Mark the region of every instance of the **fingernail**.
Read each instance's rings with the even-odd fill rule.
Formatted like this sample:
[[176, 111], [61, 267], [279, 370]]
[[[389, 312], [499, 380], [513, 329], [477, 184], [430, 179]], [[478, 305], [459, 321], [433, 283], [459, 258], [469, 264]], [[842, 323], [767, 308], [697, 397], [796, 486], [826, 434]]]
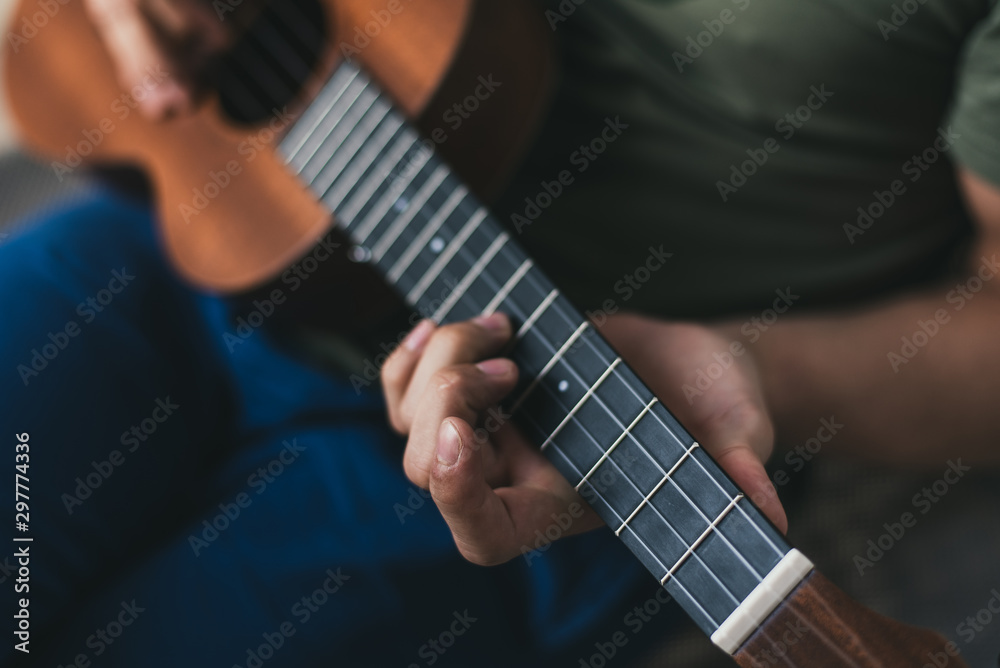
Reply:
[[431, 335], [434, 329], [434, 324], [432, 320], [426, 319], [418, 324], [407, 336], [404, 341], [404, 346], [409, 350], [415, 352], [420, 351], [425, 346]]
[[445, 466], [450, 467], [455, 465], [458, 461], [460, 457], [462, 449], [462, 443], [460, 435], [454, 425], [450, 421], [446, 421], [442, 426], [437, 451], [437, 457], [439, 462]]
[[512, 363], [509, 360], [497, 358], [499, 359], [492, 359], [481, 362], [476, 365], [478, 369], [487, 375], [496, 376], [506, 375], [510, 372]]
[[507, 326], [506, 317], [500, 313], [494, 313], [488, 316], [479, 316], [472, 321], [479, 326], [490, 331], [496, 332], [505, 330]]

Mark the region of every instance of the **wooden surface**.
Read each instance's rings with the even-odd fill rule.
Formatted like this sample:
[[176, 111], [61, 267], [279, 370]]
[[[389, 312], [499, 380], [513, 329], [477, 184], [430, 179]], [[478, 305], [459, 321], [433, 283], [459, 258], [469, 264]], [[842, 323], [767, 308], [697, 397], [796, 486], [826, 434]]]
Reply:
[[768, 618], [765, 622], [744, 644], [735, 656], [737, 663], [744, 668], [760, 668], [768, 666], [789, 666], [805, 668], [918, 668], [928, 665], [938, 668], [966, 668], [956, 644], [931, 631], [910, 627], [881, 616], [861, 606], [817, 572], [813, 571]]
[[[120, 91], [109, 58], [84, 13], [81, 0], [70, 0], [37, 36], [9, 57], [5, 82], [23, 138], [50, 161], [68, 161], [77, 146], [94, 144], [85, 161], [98, 164], [123, 162], [140, 166], [151, 176], [160, 206], [161, 232], [172, 263], [193, 284], [220, 292], [243, 292], [267, 282], [307, 252], [332, 223], [330, 214], [290, 175], [273, 149], [280, 137], [264, 126], [237, 128], [227, 122], [216, 99], [210, 97], [192, 116], [157, 124], [148, 122], [134, 111], [123, 118]], [[508, 78], [492, 111], [479, 114], [444, 149], [458, 173], [482, 189], [495, 188], [497, 175], [513, 164], [539, 113], [548, 72], [542, 28], [532, 24], [524, 2], [481, 0], [487, 9], [474, 13], [472, 0], [437, 0], [432, 3], [406, 6], [357, 57], [408, 114], [423, 128], [441, 123], [440, 112], [469, 94], [470, 76], [498, 72]], [[339, 44], [353, 42], [355, 26], [370, 20], [372, 9], [384, 9], [380, 0], [325, 0], [331, 41], [314, 80], [290, 111], [300, 110], [339, 60]], [[232, 165], [240, 172], [219, 190], [212, 185]], [[496, 31], [521, 33], [519, 40], [497, 40]], [[35, 11], [34, 0], [25, 0], [18, 9], [21, 15]], [[246, 151], [247, 141], [265, 145], [263, 150]], [[499, 117], [507, 120], [501, 132], [495, 128]], [[208, 201], [197, 194], [219, 193]], [[470, 26], [485, 33], [471, 35]], [[88, 133], [101, 140], [88, 142]]]

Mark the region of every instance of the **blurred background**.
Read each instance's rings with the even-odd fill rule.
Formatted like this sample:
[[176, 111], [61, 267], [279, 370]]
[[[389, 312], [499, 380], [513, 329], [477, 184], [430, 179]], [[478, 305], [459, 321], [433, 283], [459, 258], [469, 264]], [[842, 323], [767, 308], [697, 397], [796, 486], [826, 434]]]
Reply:
[[[870, 607], [904, 621], [936, 628], [958, 642], [971, 666], [995, 665], [1000, 644], [1000, 617], [969, 639], [958, 637], [963, 621], [982, 612], [1000, 587], [1000, 482], [994, 472], [974, 472], [939, 502], [901, 542], [902, 548], [888, 551], [876, 567], [859, 569], [856, 561], [885, 531], [885, 522], [912, 508], [912, 496], [939, 477], [873, 468], [821, 456], [780, 493], [790, 514], [790, 538], [808, 554], [828, 577]], [[60, 184], [50, 169], [18, 151], [3, 91], [0, 86], [0, 241], [23, 217], [60, 199], [81, 194], [86, 188], [86, 183], [74, 179]], [[643, 668], [666, 665], [699, 667], [732, 665], [708, 647], [707, 641], [696, 632], [682, 642], [650, 651]], [[0, 34], [6, 36], [6, 24], [15, 0], [0, 0]]]

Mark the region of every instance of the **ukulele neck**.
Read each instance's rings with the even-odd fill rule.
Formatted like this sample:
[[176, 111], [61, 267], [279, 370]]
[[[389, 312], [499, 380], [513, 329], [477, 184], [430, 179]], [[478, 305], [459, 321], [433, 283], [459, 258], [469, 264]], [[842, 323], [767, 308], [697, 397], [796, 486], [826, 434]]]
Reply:
[[812, 568], [812, 563], [791, 547], [529, 257], [521, 247], [434, 152], [432, 142], [422, 139], [389, 100], [355, 63], [343, 63], [278, 148], [292, 170], [336, 216], [337, 225], [352, 239], [354, 259], [371, 263], [418, 313], [445, 324], [500, 310], [509, 315], [517, 330], [510, 354], [521, 370], [521, 380], [501, 418], [510, 415], [703, 631], [727, 652], [732, 654]]

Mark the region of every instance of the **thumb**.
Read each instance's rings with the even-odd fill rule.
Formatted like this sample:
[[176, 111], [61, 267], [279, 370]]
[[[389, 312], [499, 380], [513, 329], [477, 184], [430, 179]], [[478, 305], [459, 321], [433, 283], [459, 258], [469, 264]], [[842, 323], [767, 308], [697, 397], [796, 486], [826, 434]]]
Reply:
[[482, 565], [496, 565], [511, 558], [510, 545], [516, 542], [515, 529], [508, 508], [486, 481], [481, 448], [469, 423], [458, 418], [448, 418], [442, 423], [439, 431], [435, 462], [431, 470], [429, 489], [432, 497], [452, 532], [458, 549], [467, 560]]

